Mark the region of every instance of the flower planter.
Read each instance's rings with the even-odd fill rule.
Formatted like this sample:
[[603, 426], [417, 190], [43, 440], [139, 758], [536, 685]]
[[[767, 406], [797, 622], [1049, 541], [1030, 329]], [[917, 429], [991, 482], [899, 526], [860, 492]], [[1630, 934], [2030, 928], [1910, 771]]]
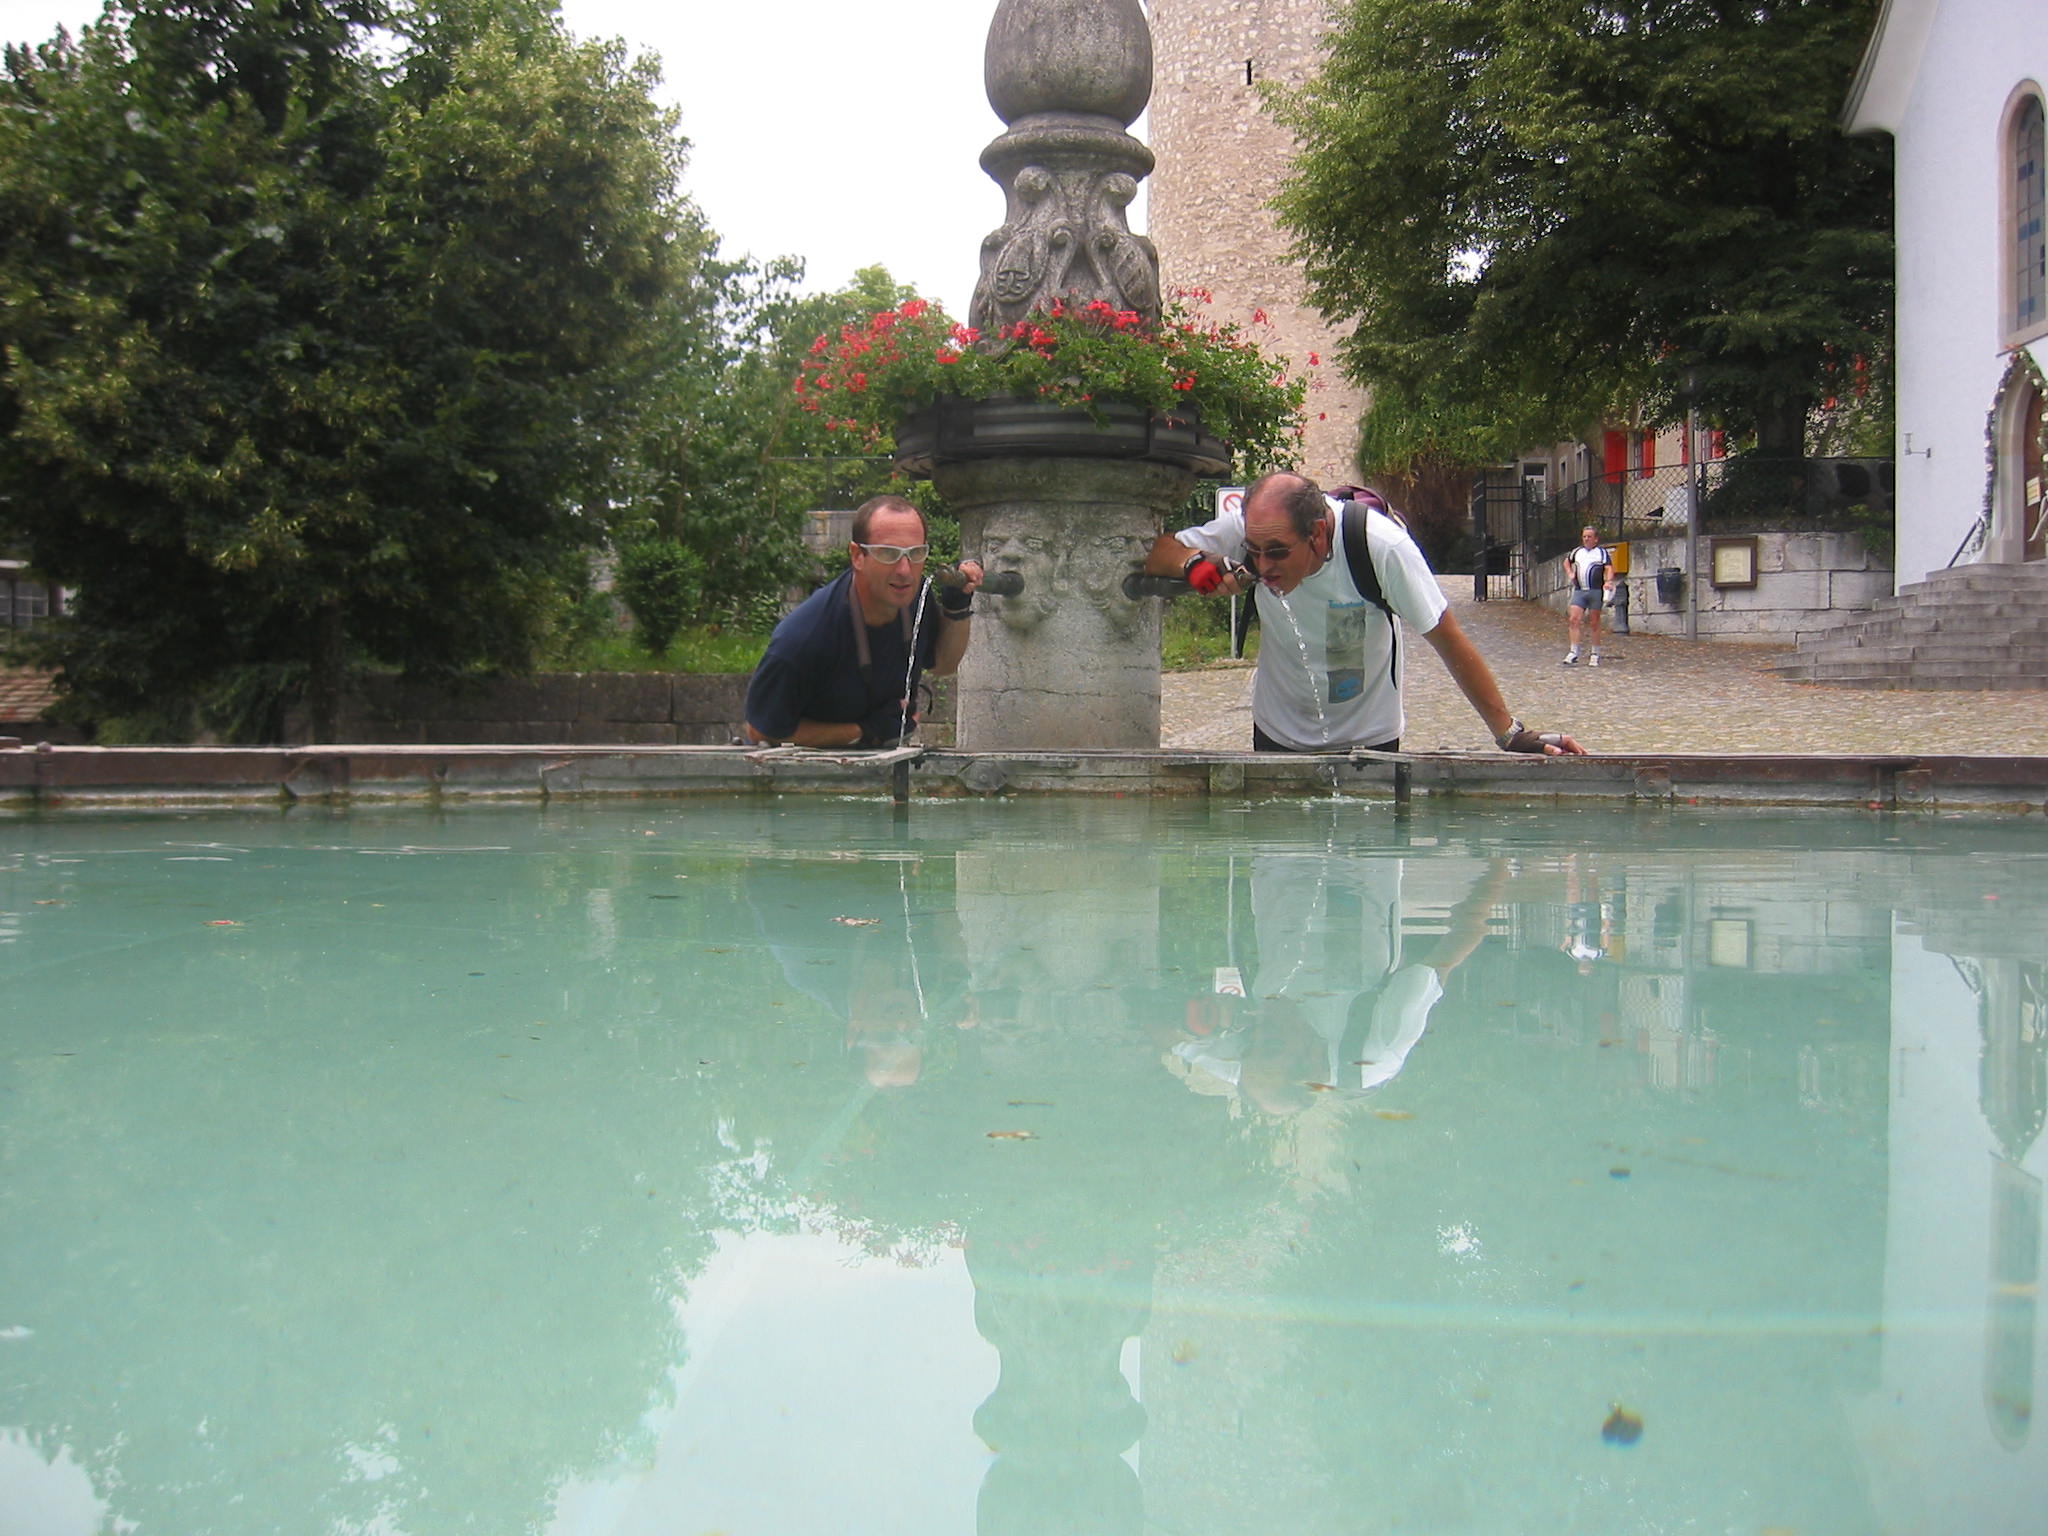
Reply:
[[895, 464], [916, 479], [928, 477], [936, 465], [1005, 458], [1099, 458], [1137, 460], [1173, 465], [1200, 476], [1223, 477], [1231, 473], [1232, 455], [1229, 445], [1203, 432], [1195, 416], [1163, 413], [1124, 403], [1102, 403], [1096, 411], [1033, 399], [997, 398], [981, 400], [948, 399], [905, 417], [896, 430]]

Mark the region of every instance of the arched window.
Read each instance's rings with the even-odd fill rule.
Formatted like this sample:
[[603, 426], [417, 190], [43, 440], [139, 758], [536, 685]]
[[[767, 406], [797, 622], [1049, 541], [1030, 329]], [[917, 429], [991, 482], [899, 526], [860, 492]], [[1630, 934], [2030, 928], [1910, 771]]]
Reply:
[[2041, 97], [2030, 93], [2022, 99], [2013, 117], [2008, 151], [2012, 277], [2008, 323], [2013, 331], [2027, 336], [2048, 324], [2048, 229], [2044, 229], [2044, 218], [2048, 218], [2048, 156], [2044, 156], [2044, 112]]

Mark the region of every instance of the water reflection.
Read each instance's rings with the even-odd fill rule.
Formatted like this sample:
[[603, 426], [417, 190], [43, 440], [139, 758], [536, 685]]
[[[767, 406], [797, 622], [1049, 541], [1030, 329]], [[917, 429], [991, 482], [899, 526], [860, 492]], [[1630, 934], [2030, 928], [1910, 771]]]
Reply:
[[[1748, 1529], [2023, 1532], [2048, 1488], [2048, 1451], [2030, 1421], [2041, 1378], [2045, 847], [2034, 829], [1833, 818], [1558, 818], [1523, 814], [1403, 819], [1367, 806], [921, 805], [904, 825], [870, 805], [753, 805], [242, 824], [10, 823], [1, 857], [0, 1506], [29, 1532], [795, 1529], [1041, 1531]], [[1633, 1446], [1601, 1439], [1616, 1403], [1645, 1425]], [[232, 849], [200, 863], [170, 838]]]
[[[1445, 932], [1414, 958], [1403, 943], [1402, 860], [1382, 854], [1287, 853], [1247, 859], [1256, 941], [1241, 954], [1234, 922], [1226, 925], [1226, 951], [1233, 959], [1216, 971], [1216, 1006], [1189, 1010], [1193, 1037], [1173, 1047], [1194, 1092], [1232, 1091], [1260, 1111], [1285, 1117], [1318, 1103], [1343, 1104], [1392, 1080], [1419, 1041], [1448, 977], [1484, 939], [1488, 914], [1513, 884], [1507, 859], [1495, 857], [1451, 911]], [[1245, 993], [1241, 960], [1255, 956], [1253, 984]]]

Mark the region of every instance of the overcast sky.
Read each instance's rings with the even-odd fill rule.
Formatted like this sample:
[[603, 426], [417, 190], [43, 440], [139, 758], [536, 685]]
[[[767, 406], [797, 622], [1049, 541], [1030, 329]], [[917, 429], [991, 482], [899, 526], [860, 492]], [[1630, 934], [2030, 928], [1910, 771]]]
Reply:
[[[877, 263], [963, 318], [976, 273], [979, 239], [1003, 219], [1002, 193], [977, 165], [981, 149], [1002, 130], [982, 90], [982, 53], [996, 0], [907, 0], [862, 4], [844, 0], [559, 0], [568, 27], [581, 37], [617, 36], [662, 60], [667, 98], [679, 108], [692, 151], [685, 187], [723, 237], [725, 254], [802, 255], [812, 290], [842, 287], [857, 268]], [[41, 41], [62, 23], [75, 29], [98, 15], [98, 0], [0, 0], [0, 40]]]

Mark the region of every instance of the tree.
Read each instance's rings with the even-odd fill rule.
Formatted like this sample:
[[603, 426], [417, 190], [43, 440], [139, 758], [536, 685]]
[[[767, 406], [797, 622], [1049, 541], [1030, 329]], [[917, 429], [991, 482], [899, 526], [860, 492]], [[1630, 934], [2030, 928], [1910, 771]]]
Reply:
[[648, 326], [706, 244], [677, 190], [685, 145], [652, 97], [654, 66], [567, 36], [549, 7], [527, 0], [120, 0], [79, 40], [8, 51], [0, 112], [0, 533], [80, 596], [74, 617], [37, 635], [76, 716], [125, 719], [130, 734], [276, 736], [286, 703], [307, 701], [316, 739], [330, 739], [345, 672], [365, 662], [439, 676], [526, 664], [544, 628], [552, 578], [600, 529], [577, 509], [602, 502], [653, 357]]
[[887, 461], [852, 456], [817, 417], [798, 409], [793, 383], [814, 339], [911, 297], [882, 267], [863, 268], [847, 288], [828, 294], [802, 295], [803, 264], [795, 259], [722, 261], [713, 250], [663, 314], [664, 363], [649, 395], [626, 490], [614, 518], [614, 537], [623, 550], [649, 539], [678, 541], [697, 556], [706, 575], [693, 618], [708, 622], [740, 616], [750, 605], [779, 594], [804, 572], [803, 517], [815, 507], [852, 507], [884, 487], [892, 472]]
[[1339, 353], [1352, 376], [1418, 403], [1445, 403], [1466, 421], [1491, 413], [1522, 443], [1581, 434], [1619, 400], [1675, 418], [1689, 389], [1727, 428], [1756, 434], [1759, 453], [1796, 455], [1831, 356], [1885, 356], [1891, 294], [1890, 149], [1882, 140], [1844, 138], [1833, 122], [1874, 15], [1874, 0], [1789, 0], [1769, 6], [1713, 0], [1349, 0], [1318, 79], [1275, 102], [1304, 148], [1276, 204], [1304, 262], [1312, 302], [1354, 328]]
[[693, 612], [701, 606], [705, 575], [702, 560], [693, 549], [674, 538], [657, 536], [629, 544], [620, 552], [617, 571], [617, 592], [634, 618], [636, 639], [651, 657], [664, 655]]

